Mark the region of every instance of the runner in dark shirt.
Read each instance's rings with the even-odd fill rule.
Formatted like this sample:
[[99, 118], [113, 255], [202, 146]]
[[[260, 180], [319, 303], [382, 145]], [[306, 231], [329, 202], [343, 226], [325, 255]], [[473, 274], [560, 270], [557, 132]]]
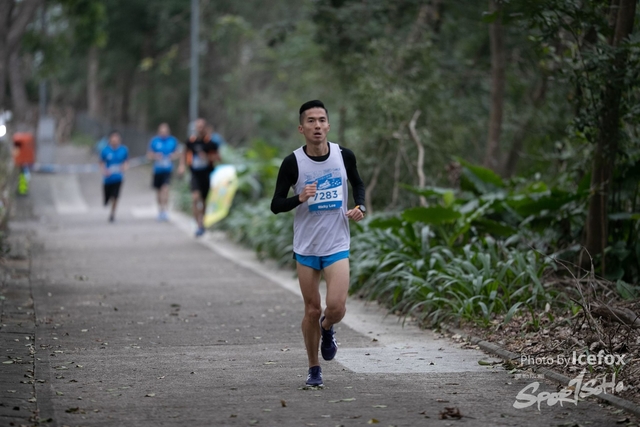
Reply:
[[212, 141], [211, 137], [206, 131], [207, 125], [205, 119], [198, 119], [195, 124], [196, 130], [196, 134], [191, 136], [185, 143], [185, 147], [184, 154], [181, 158], [179, 169], [179, 174], [184, 173], [185, 165], [188, 165], [191, 173], [190, 187], [192, 194], [192, 207], [194, 218], [197, 224], [196, 237], [203, 235], [205, 231], [203, 221], [206, 200], [210, 187], [210, 176], [214, 169], [215, 163], [220, 161], [218, 149], [218, 144]]

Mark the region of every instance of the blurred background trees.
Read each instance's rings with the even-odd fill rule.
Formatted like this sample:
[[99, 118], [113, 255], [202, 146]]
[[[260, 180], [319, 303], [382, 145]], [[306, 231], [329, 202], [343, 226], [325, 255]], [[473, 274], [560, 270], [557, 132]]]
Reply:
[[[472, 193], [468, 183], [484, 173], [471, 173], [465, 162], [482, 166], [496, 175], [488, 180], [506, 196], [516, 196], [533, 183], [544, 183], [545, 190], [531, 197], [543, 200], [534, 219], [520, 218], [539, 227], [545, 250], [556, 252], [584, 245], [589, 253], [573, 252], [576, 261], [587, 263], [594, 256], [600, 273], [614, 279], [638, 280], [640, 273], [640, 218], [639, 61], [640, 45], [636, 0], [449, 0], [321, 0], [317, 1], [271, 0], [201, 0], [201, 60], [200, 111], [232, 145], [263, 154], [267, 145], [284, 154], [302, 143], [296, 130], [298, 105], [316, 97], [326, 102], [333, 127], [330, 138], [356, 151], [372, 212], [395, 212], [436, 203], [423, 193], [407, 191], [407, 186], [453, 187], [464, 200]], [[185, 135], [187, 124], [190, 10], [188, 2], [177, 0], [82, 0], [10, 1], [2, 3], [10, 12], [0, 14], [7, 21], [0, 32], [0, 106], [18, 112], [37, 104], [39, 82], [48, 81], [49, 109], [68, 130], [59, 134], [65, 143], [77, 117], [82, 113], [115, 126], [125, 125], [151, 132], [161, 120], [169, 123], [180, 138]], [[490, 218], [518, 229], [518, 221], [496, 216]], [[267, 159], [265, 167], [273, 168], [273, 159]], [[487, 186], [475, 181], [476, 190]]]

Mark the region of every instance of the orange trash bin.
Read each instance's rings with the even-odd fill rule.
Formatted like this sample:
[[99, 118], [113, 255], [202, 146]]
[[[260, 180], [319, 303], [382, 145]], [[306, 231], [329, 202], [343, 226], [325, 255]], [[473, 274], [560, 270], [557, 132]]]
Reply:
[[32, 133], [28, 132], [18, 132], [13, 135], [14, 152], [13, 153], [14, 164], [17, 166], [32, 166], [35, 162], [35, 154], [34, 137]]

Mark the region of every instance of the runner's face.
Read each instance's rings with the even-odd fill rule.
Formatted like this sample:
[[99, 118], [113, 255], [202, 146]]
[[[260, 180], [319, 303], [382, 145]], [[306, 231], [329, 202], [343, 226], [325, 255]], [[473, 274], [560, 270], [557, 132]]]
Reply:
[[119, 134], [114, 134], [110, 136], [109, 141], [110, 144], [115, 147], [119, 146], [121, 142], [121, 138]]
[[161, 124], [158, 129], [158, 133], [159, 135], [164, 137], [168, 136], [170, 132], [169, 127], [169, 126], [165, 124]]
[[206, 123], [204, 120], [200, 119], [198, 119], [195, 124], [195, 128], [198, 135], [204, 135], [206, 131]]
[[326, 142], [328, 133], [330, 129], [330, 126], [326, 112], [323, 108], [312, 108], [304, 112], [304, 118], [302, 123], [299, 127], [299, 132], [304, 135], [307, 142], [319, 144], [320, 143]]

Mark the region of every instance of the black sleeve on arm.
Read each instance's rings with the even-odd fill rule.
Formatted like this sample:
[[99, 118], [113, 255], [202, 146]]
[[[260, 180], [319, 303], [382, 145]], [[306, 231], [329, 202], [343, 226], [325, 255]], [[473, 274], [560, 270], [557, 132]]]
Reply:
[[288, 198], [289, 189], [298, 181], [298, 169], [297, 162], [293, 153], [284, 159], [279, 170], [274, 195], [271, 204], [271, 211], [275, 214], [290, 211], [301, 204], [298, 194]]
[[358, 172], [356, 162], [355, 154], [347, 148], [341, 147], [341, 151], [348, 179], [352, 187], [353, 197], [356, 205], [365, 205], [365, 186]]

